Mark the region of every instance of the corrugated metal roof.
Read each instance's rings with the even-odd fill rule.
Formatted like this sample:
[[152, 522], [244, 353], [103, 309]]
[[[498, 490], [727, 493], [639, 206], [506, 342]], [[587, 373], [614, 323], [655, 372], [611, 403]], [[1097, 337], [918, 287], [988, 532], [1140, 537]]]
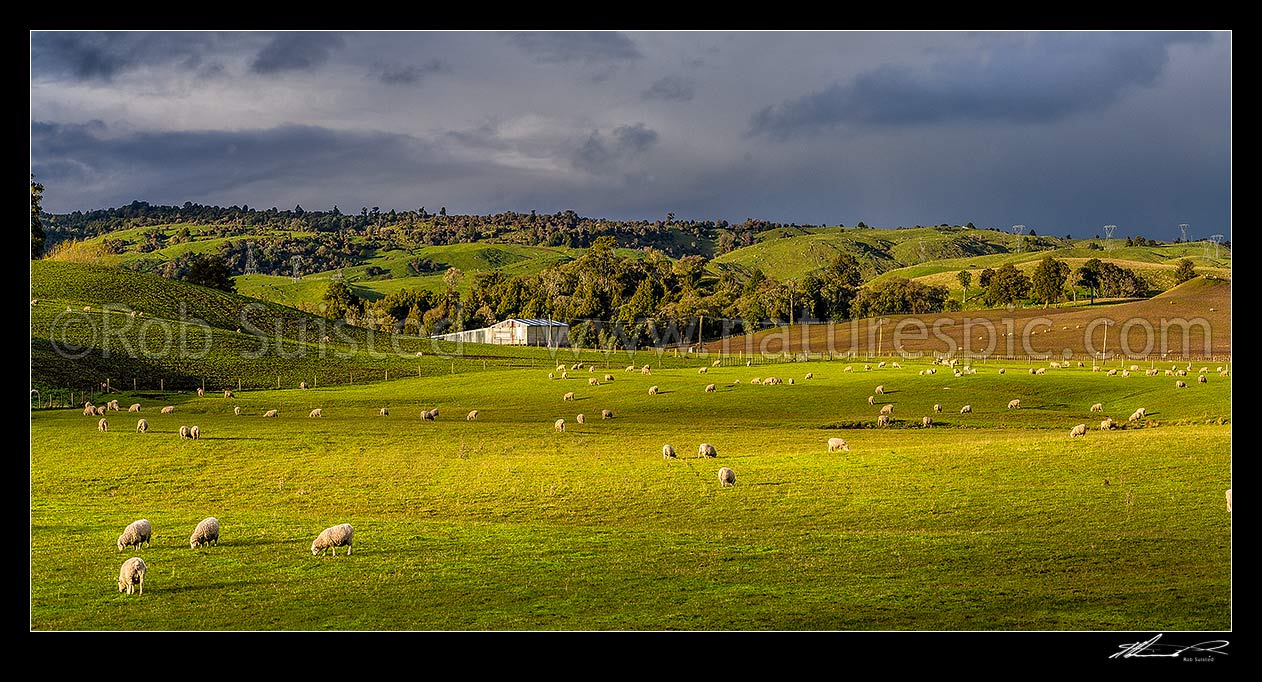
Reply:
[[558, 321], [541, 318], [509, 318], [491, 326], [500, 326], [507, 322], [512, 321], [524, 326], [535, 326], [568, 327], [568, 325]]

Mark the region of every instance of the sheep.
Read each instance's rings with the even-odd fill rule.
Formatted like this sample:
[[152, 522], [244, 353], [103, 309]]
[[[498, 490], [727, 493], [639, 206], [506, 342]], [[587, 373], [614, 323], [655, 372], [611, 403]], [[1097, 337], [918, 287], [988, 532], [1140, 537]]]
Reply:
[[336, 547], [345, 545], [347, 555], [352, 554], [353, 530], [352, 524], [341, 524], [324, 529], [312, 543], [311, 548], [312, 555], [316, 556], [326, 549], [331, 551], [336, 556]]
[[140, 589], [138, 594], [143, 595], [143, 583], [147, 567], [142, 558], [138, 557], [132, 557], [125, 561], [121, 566], [117, 584], [119, 593], [126, 592], [134, 595], [136, 588]]
[[669, 444], [665, 444], [662, 448], [662, 453], [663, 459], [667, 459], [676, 458], [677, 454], [673, 446]]
[[599, 381], [598, 379], [594, 377], [589, 377], [588, 382], [589, 386], [599, 386]]
[[585, 415], [582, 413], [576, 415], [576, 422], [579, 424], [585, 424]]
[[1232, 508], [1232, 489], [1227, 489], [1225, 493], [1227, 504], [1227, 511], [1231, 514]]
[[613, 414], [611, 410], [606, 409], [602, 409], [601, 414], [603, 419], [608, 419], [613, 418]]
[[931, 368], [927, 370], [926, 369], [926, 373], [930, 375], [936, 375], [936, 368]]
[[108, 431], [108, 424], [107, 419], [103, 418], [98, 421], [98, 431], [104, 432]]
[[563, 364], [558, 364], [555, 369], [556, 372], [566, 371], [566, 366]]
[[1013, 399], [1008, 403], [1007, 408], [1010, 409], [1019, 409], [1021, 405], [1019, 399]]
[[607, 382], [613, 382], [615, 377], [611, 374], [605, 374], [603, 380]]
[[554, 375], [554, 373], [550, 372], [548, 373], [548, 377], [550, 380], [555, 378]]
[[241, 412], [241, 408], [238, 406], [234, 406], [233, 410], [235, 416], [240, 416]]
[[224, 399], [230, 399], [235, 397], [233, 392], [230, 390], [224, 390], [223, 395]]
[[199, 426], [194, 425], [189, 428], [189, 438], [195, 440], [200, 438], [200, 430]]
[[892, 404], [886, 404], [880, 409], [880, 414], [885, 415], [891, 415], [894, 407]]
[[84, 306], [83, 311], [86, 312], [91, 312], [92, 309], [91, 306]]
[[564, 380], [568, 379], [568, 372], [564, 371], [563, 371], [561, 375], [561, 379]]
[[204, 388], [199, 387], [196, 390], [198, 397], [204, 397]]
[[711, 367], [720, 367], [721, 365], [721, 360], [715, 360], [711, 365]]
[[733, 470], [728, 467], [722, 467], [718, 472], [718, 477], [722, 488], [723, 487], [727, 487], [734, 486], [736, 478]]
[[1165, 370], [1164, 373], [1167, 376], [1174, 376], [1174, 372], [1171, 370]]
[[864, 370], [867, 371], [871, 371], [872, 368], [870, 364], [865, 364], [864, 366]]
[[218, 520], [214, 517], [208, 517], [197, 524], [190, 538], [190, 548], [195, 549], [202, 545], [217, 545], [220, 532], [220, 528]]
[[624, 372], [631, 372], [635, 370], [635, 366], [634, 365], [630, 365], [625, 368]]
[[31, 305], [34, 306], [38, 304], [39, 303], [39, 299], [36, 298], [31, 300]]
[[933, 411], [936, 413], [941, 413], [943, 409], [941, 404], [934, 404], [933, 407]]
[[83, 412], [84, 416], [96, 416], [96, 409], [94, 405], [90, 403], [86, 403]]
[[890, 426], [892, 422], [890, 416], [886, 414], [879, 415], [877, 423], [879, 427], [885, 427]]
[[1078, 361], [1076, 366], [1079, 368], [1081, 368], [1085, 367], [1084, 363], [1082, 361]]
[[107, 404], [107, 409], [115, 411], [120, 411], [120, 406], [118, 400], [110, 400]]
[[752, 379], [751, 379], [750, 383], [753, 384], [761, 384], [761, 378], [756, 377]]
[[878, 368], [885, 368], [887, 363], [885, 361], [881, 361], [878, 365]]
[[476, 421], [478, 416], [478, 410], [472, 410], [467, 414], [466, 419], [468, 421]]
[[314, 417], [322, 417], [322, 408], [316, 408], [311, 410], [309, 414], [309, 418]]
[[563, 395], [563, 401], [573, 401], [575, 396], [573, 392], [568, 392]]
[[1103, 408], [1102, 403], [1094, 403], [1090, 408], [1090, 412], [1103, 412]]
[[1177, 380], [1179, 381], [1176, 381], [1176, 388], [1185, 388], [1188, 386], [1187, 383], [1181, 380]]
[[961, 408], [960, 413], [961, 414], [971, 414], [972, 410], [971, 405], [966, 405]]
[[95, 406], [95, 416], [101, 416], [105, 414], [107, 410], [107, 406]]
[[141, 405], [138, 403], [132, 404], [129, 408], [129, 412], [137, 413], [141, 411]]
[[1138, 371], [1139, 371], [1139, 369], [1138, 365], [1134, 364], [1130, 365], [1128, 369], [1133, 372]]
[[138, 549], [144, 544], [151, 545], [152, 527], [150, 522], [145, 519], [140, 519], [129, 524], [118, 538], [116, 544], [118, 551], [122, 551], [125, 547], [134, 547]]
[[435, 410], [422, 410], [421, 415], [422, 420], [429, 421], [434, 421], [437, 416]]
[[783, 381], [777, 377], [768, 377], [763, 380], [763, 385], [782, 385]]
[[842, 371], [848, 373], [853, 371], [853, 366], [847, 365]]
[[163, 414], [170, 414], [174, 412], [175, 408], [174, 406], [168, 405], [161, 408], [160, 413]]
[[1183, 369], [1181, 369], [1175, 373], [1179, 376], [1187, 376], [1187, 371]]
[[922, 419], [922, 426], [926, 428], [931, 427], [933, 422], [931, 417], [925, 415]]
[[278, 410], [273, 409], [266, 411], [263, 415], [263, 417], [268, 418], [274, 418], [278, 416]]
[[1046, 368], [1038, 368], [1035, 372], [1036, 375], [1044, 375], [1046, 372]]
[[1086, 431], [1086, 424], [1078, 424], [1072, 428], [1069, 434], [1071, 438], [1081, 436], [1085, 437]]
[[179, 437], [182, 439], [189, 438], [190, 436], [190, 431], [189, 427], [185, 425], [181, 425], [178, 430]]
[[1114, 424], [1111, 418], [1106, 418], [1100, 422], [1099, 430], [1106, 431], [1112, 429]]
[[813, 373], [809, 372], [804, 376], [804, 380], [808, 380], [813, 379]]
[[1036, 372], [1034, 368], [1031, 368], [1027, 371], [1029, 371], [1029, 374], [1034, 375], [1036, 374]]
[[649, 387], [648, 392], [649, 395], [659, 395], [659, 387], [656, 385], [652, 385], [654, 386]]
[[708, 368], [703, 366], [703, 367], [699, 368], [698, 373], [701, 374], [706, 374], [708, 370]]
[[710, 458], [717, 457], [717, 451], [715, 447], [708, 443], [703, 443], [699, 445], [698, 452], [698, 456], [704, 458]]
[[883, 395], [885, 393], [883, 385], [878, 385], [875, 390], [875, 394], [879, 395]]
[[565, 432], [565, 419], [557, 419], [554, 423], [554, 427], [555, 431], [560, 432]]
[[903, 367], [897, 362], [892, 362], [891, 367], [895, 369], [900, 369]]
[[305, 381], [301, 381], [298, 385], [299, 389], [307, 389], [308, 387], [307, 383]]
[[1108, 371], [1106, 375], [1109, 376], [1115, 376], [1119, 373], [1117, 369], [1112, 369]]
[[1149, 369], [1144, 371], [1146, 377], [1147, 376], [1155, 376], [1159, 374], [1159, 370], [1153, 369]]
[[137, 421], [136, 431], [139, 433], [143, 433], [147, 432], [148, 428], [148, 421], [143, 418]]
[[588, 365], [589, 373], [594, 373], [595, 369], [595, 366], [593, 365]]
[[868, 399], [868, 403], [871, 407], [875, 405], [875, 396], [869, 396]]
[[1207, 377], [1203, 374], [1198, 376], [1198, 383], [1206, 384], [1207, 383]]
[[1130, 416], [1129, 421], [1137, 421], [1144, 418], [1146, 416], [1146, 412], [1145, 408], [1139, 408]]
[[827, 439], [828, 452], [833, 452], [838, 450], [849, 451], [848, 443], [844, 439], [835, 437]]
[[789, 385], [794, 385], [794, 378], [790, 377], [788, 381]]
[[953, 376], [958, 377], [959, 377], [963, 376], [963, 372], [959, 370], [955, 370], [953, 373]]
[[642, 375], [650, 375], [651, 371], [649, 365], [646, 365], [642, 367], [641, 371]]
[[710, 393], [716, 392], [716, 384], [712, 383], [706, 385], [704, 391]]

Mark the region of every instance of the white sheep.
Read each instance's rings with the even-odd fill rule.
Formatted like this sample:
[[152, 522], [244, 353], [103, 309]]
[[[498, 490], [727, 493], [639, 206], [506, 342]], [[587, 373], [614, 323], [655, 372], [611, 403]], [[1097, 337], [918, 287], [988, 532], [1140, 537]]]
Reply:
[[790, 377], [788, 381], [789, 385], [794, 385], [794, 378]]
[[1029, 374], [1034, 375], [1036, 372], [1034, 368], [1031, 368], [1027, 371], [1029, 371]]
[[892, 362], [891, 367], [895, 369], [900, 369], [903, 367], [897, 362]]
[[204, 389], [200, 387], [196, 389], [197, 396], [200, 397], [204, 397]]
[[568, 379], [568, 372], [564, 370], [561, 374], [561, 379], [565, 380]]
[[961, 408], [960, 413], [961, 414], [967, 414], [972, 412], [972, 410], [971, 405], [966, 405]]
[[701, 374], [706, 374], [708, 370], [708, 368], [703, 366], [703, 367], [699, 368], [698, 373]]
[[864, 370], [866, 371], [870, 371], [872, 368], [870, 364], [865, 364], [864, 366]]
[[874, 393], [878, 395], [882, 395], [885, 393], [883, 385], [878, 385], [875, 389]]
[[648, 388], [648, 395], [659, 395], [659, 387], [656, 385], [654, 385]]
[[161, 408], [160, 413], [163, 414], [169, 414], [174, 412], [175, 408], [176, 407], [168, 405]]
[[218, 520], [214, 517], [208, 517], [197, 524], [190, 538], [190, 547], [195, 549], [202, 545], [217, 545], [220, 532], [220, 526]]
[[577, 415], [576, 416], [576, 422], [579, 424], [585, 424], [585, 415], [581, 413]]
[[1013, 399], [1008, 403], [1007, 408], [1010, 409], [1020, 409], [1020, 399]]
[[382, 407], [379, 411], [379, 416], [387, 416], [389, 415], [389, 411], [388, 407]]
[[137, 413], [141, 411], [141, 405], [138, 403], [132, 404], [129, 408], [129, 412], [135, 412]]
[[1081, 436], [1085, 436], [1087, 430], [1085, 424], [1078, 424], [1072, 428], [1069, 434], [1071, 438]]
[[662, 448], [662, 453], [663, 459], [667, 459], [676, 458], [677, 454], [673, 446], [669, 444], [665, 444]]
[[1227, 509], [1230, 514], [1232, 510], [1232, 489], [1227, 489], [1225, 493], [1227, 504]]
[[309, 418], [314, 417], [322, 417], [322, 408], [316, 408], [311, 410], [309, 414]]
[[104, 432], [108, 431], [108, 424], [107, 419], [101, 418], [98, 423], [98, 431]]
[[1100, 430], [1106, 431], [1112, 429], [1114, 423], [1111, 418], [1106, 418], [1100, 422]]
[[783, 383], [781, 379], [773, 376], [774, 377], [768, 377], [763, 380], [763, 385], [780, 385]]
[[266, 418], [270, 417], [273, 418], [278, 416], [278, 410], [273, 409], [266, 411], [262, 416]]
[[998, 374], [1003, 375], [1001, 374], [1005, 374], [1006, 370], [1005, 368], [1001, 368], [998, 370]]
[[563, 401], [573, 401], [575, 396], [573, 392], [568, 392], [563, 395]]
[[706, 385], [704, 391], [710, 393], [716, 392], [716, 384], [711, 383]]
[[728, 467], [722, 467], [718, 472], [718, 477], [722, 487], [727, 487], [734, 486], [736, 478], [734, 471]]
[[466, 419], [468, 421], [476, 421], [478, 416], [478, 410], [472, 410], [467, 414]]
[[754, 378], [750, 380], [751, 385], [752, 384], [761, 384], [761, 379], [757, 377]]
[[125, 561], [121, 566], [117, 584], [119, 593], [126, 592], [133, 595], [136, 589], [139, 588], [139, 594], [143, 595], [143, 584], [147, 566], [141, 557], [132, 557]]
[[1129, 370], [1123, 370], [1121, 373], [1121, 377], [1125, 378], [1129, 377], [1131, 373]]
[[556, 372], [561, 372], [566, 370], [566, 366], [563, 364], [558, 364], [555, 369]]
[[352, 554], [353, 530], [352, 524], [342, 524], [327, 528], [321, 532], [313, 542], [311, 548], [312, 555], [315, 556], [327, 549], [336, 555], [336, 547], [345, 545], [347, 555]]
[[1138, 371], [1139, 371], [1139, 366], [1134, 364], [1131, 364], [1128, 369], [1133, 372]]
[[1198, 376], [1198, 383], [1206, 384], [1207, 382], [1208, 384], [1206, 375], [1203, 374]]
[[847, 365], [843, 370], [843, 372], [852, 372], [853, 370], [853, 366], [852, 366]]
[[107, 402], [107, 409], [115, 411], [120, 411], [120, 405], [117, 399]]
[[554, 427], [555, 431], [560, 432], [565, 432], [565, 421], [562, 417], [562, 419], [557, 419], [554, 423]]
[[548, 374], [548, 378], [550, 379], [554, 379], [554, 373], [550, 372]]
[[1117, 369], [1110, 369], [1106, 374], [1106, 376], [1115, 376], [1119, 373]]
[[712, 362], [711, 367], [720, 367], [721, 365], [721, 360], [716, 360]]
[[301, 389], [307, 389], [308, 387], [307, 383], [305, 381], [301, 381], [298, 386]]
[[96, 407], [89, 402], [85, 404], [83, 412], [83, 416], [96, 416]]
[[941, 413], [943, 409], [941, 404], [936, 404], [932, 406], [935, 413]]
[[717, 457], [717, 451], [715, 447], [708, 443], [703, 443], [699, 445], [698, 452], [698, 457], [708, 458]]
[[437, 408], [431, 410], [422, 410], [421, 416], [423, 420], [430, 421], [434, 421], [438, 415], [437, 414]]
[[868, 399], [868, 403], [871, 407], [875, 405], [875, 396], [869, 396]]
[[608, 419], [613, 418], [613, 414], [611, 410], [606, 409], [602, 409], [602, 419]]
[[224, 390], [223, 395], [224, 399], [229, 399], [234, 398], [234, 393], [230, 390]]
[[848, 443], [843, 439], [834, 437], [827, 440], [828, 451], [833, 452], [838, 450], [849, 451]]
[[885, 404], [880, 410], [880, 414], [885, 415], [891, 415], [894, 408], [893, 404]]
[[928, 416], [924, 416], [922, 419], [922, 426], [927, 428], [932, 426], [932, 418]]
[[200, 438], [200, 430], [199, 426], [195, 425], [189, 428], [189, 438], [195, 440]]
[[97, 406], [95, 409], [95, 414], [98, 416], [104, 415], [107, 410], [107, 406]]
[[1186, 382], [1182, 381], [1183, 380], [1180, 380], [1176, 381], [1176, 388], [1186, 388], [1187, 386]]
[[877, 423], [879, 427], [885, 427], [890, 426], [892, 422], [890, 416], [886, 414], [882, 414], [878, 416]]
[[607, 382], [611, 382], [614, 381], [614, 376], [611, 374], [605, 374], [603, 379]]
[[241, 412], [241, 408], [238, 406], [234, 406], [233, 410], [235, 416], [240, 416]]
[[1090, 408], [1090, 412], [1103, 412], [1103, 408], [1102, 403], [1094, 403]]
[[651, 373], [650, 367], [646, 364], [641, 370], [642, 375], [650, 375]]
[[139, 433], [143, 433], [147, 432], [149, 426], [147, 420], [143, 419], [137, 421], [136, 431]]
[[150, 522], [145, 519], [140, 519], [129, 524], [118, 538], [116, 544], [118, 551], [122, 551], [126, 547], [135, 546], [138, 550], [142, 544], [151, 545], [152, 527]]
[[1046, 368], [1041, 368], [1040, 366], [1035, 372], [1036, 375], [1044, 375], [1046, 372]]
[[182, 439], [190, 438], [190, 431], [189, 427], [185, 425], [181, 425], [178, 430], [179, 437]]
[[588, 382], [590, 387], [591, 386], [599, 386], [599, 381], [597, 378], [593, 377], [589, 377]]
[[804, 377], [805, 380], [808, 380], [813, 379], [813, 374], [812, 372], [808, 372]]
[[630, 365], [625, 368], [624, 372], [631, 372], [635, 370], [636, 369], [634, 365]]

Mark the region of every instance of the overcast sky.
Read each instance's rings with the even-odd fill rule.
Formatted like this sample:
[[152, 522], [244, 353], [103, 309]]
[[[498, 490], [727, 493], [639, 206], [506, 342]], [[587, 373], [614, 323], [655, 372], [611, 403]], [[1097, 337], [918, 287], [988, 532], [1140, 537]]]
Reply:
[[1089, 236], [1114, 223], [1118, 233], [1172, 239], [1186, 222], [1193, 237], [1230, 232], [1231, 132], [1231, 33], [1172, 32], [579, 32], [149, 33], [31, 32], [31, 166], [45, 190], [44, 209], [56, 213], [120, 206], [134, 200], [328, 210], [447, 208], [449, 213], [573, 210], [584, 216], [635, 219], [690, 218], [884, 226], [973, 222], [979, 226], [1025, 224], [1041, 234]]

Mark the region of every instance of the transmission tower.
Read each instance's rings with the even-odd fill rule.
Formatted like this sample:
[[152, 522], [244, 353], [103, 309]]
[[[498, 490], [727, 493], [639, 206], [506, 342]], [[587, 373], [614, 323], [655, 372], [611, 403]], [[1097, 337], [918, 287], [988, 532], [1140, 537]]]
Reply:
[[1023, 247], [1023, 234], [1027, 226], [1022, 224], [1012, 225], [1012, 231], [1016, 238], [1016, 252], [1021, 252]]
[[1189, 226], [1188, 224], [1178, 224], [1181, 234], [1181, 241], [1185, 243], [1188, 241], [1187, 231]]
[[247, 244], [247, 253], [244, 274], [251, 275], [257, 274], [257, 265], [253, 251], [252, 244]]
[[922, 239], [918, 240], [919, 251], [921, 256], [922, 262], [929, 260], [926, 247]]
[[301, 278], [299, 274], [299, 264], [302, 258], [297, 255], [295, 255], [291, 258], [292, 270], [291, 280], [295, 282]]
[[1212, 241], [1214, 245], [1214, 257], [1216, 260], [1219, 256], [1219, 245], [1222, 240], [1224, 235], [1220, 234], [1215, 234], [1210, 236], [1210, 241]]
[[1111, 224], [1109, 225], [1104, 225], [1103, 228], [1105, 232], [1106, 238], [1106, 249], [1111, 249], [1112, 247], [1111, 242], [1113, 234], [1116, 229], [1116, 225]]

